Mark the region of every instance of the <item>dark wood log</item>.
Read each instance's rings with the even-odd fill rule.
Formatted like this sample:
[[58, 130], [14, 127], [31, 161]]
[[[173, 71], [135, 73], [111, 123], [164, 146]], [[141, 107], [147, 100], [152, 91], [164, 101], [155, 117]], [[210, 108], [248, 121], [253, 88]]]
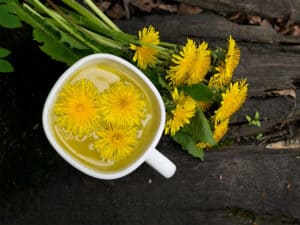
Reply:
[[[61, 159], [51, 147], [45, 137], [41, 125], [41, 113], [44, 101], [51, 87], [66, 67], [62, 64], [53, 61], [37, 49], [37, 43], [32, 42], [30, 31], [26, 28], [19, 31], [11, 31], [1, 32], [0, 43], [14, 51], [10, 58], [16, 69], [16, 73], [0, 76], [1, 103], [0, 132], [1, 139], [0, 178], [1, 209], [0, 224], [138, 224], [238, 224], [262, 224], [269, 225], [300, 224], [300, 149], [276, 150], [269, 150], [264, 147], [271, 142], [299, 137], [299, 71], [300, 49], [296, 46], [286, 46], [276, 37], [271, 45], [270, 38], [250, 36], [251, 40], [247, 38], [246, 31], [252, 28], [233, 25], [238, 32], [232, 33], [231, 24], [224, 21], [218, 16], [200, 14], [199, 16], [185, 17], [155, 16], [140, 18], [134, 18], [130, 21], [118, 21], [119, 25], [127, 32], [136, 33], [141, 27], [151, 24], [159, 29], [163, 40], [184, 43], [187, 37], [208, 41], [211, 47], [218, 45], [226, 46], [226, 40], [229, 34], [233, 34], [239, 45], [242, 53], [241, 62], [235, 74], [236, 78], [246, 77], [249, 82], [249, 98], [245, 105], [233, 118], [228, 138], [235, 140], [217, 150], [207, 151], [204, 163], [190, 156], [168, 137], [162, 137], [158, 149], [177, 164], [177, 171], [174, 177], [169, 180], [164, 179], [147, 165], [143, 165], [129, 176], [113, 181], [103, 181], [90, 178], [74, 169]], [[257, 111], [261, 112], [262, 128], [248, 126], [244, 116], [248, 114], [252, 115]], [[263, 133], [264, 140], [260, 141], [254, 138], [259, 133]], [[241, 138], [240, 144], [234, 141]]]
[[176, 1], [187, 3], [193, 5], [203, 7], [201, 8], [219, 12], [230, 13], [235, 13], [240, 12], [245, 13], [249, 15], [257, 15], [272, 19], [279, 18], [287, 19], [291, 20], [295, 22], [300, 22], [300, 5], [299, 1], [295, 0], [283, 0], [279, 1], [275, 0], [262, 1], [258, 0], [237, 0], [233, 1], [227, 0], [178, 0]]

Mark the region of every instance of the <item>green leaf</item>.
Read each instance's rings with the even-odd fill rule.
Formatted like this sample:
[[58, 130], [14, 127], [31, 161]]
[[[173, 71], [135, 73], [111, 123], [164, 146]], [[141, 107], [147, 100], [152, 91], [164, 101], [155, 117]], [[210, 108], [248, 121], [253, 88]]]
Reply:
[[202, 161], [204, 158], [204, 153], [203, 149], [197, 147], [196, 143], [189, 134], [179, 131], [172, 137], [177, 143], [178, 143], [181, 145], [183, 149], [188, 151], [188, 153], [192, 155], [192, 156], [196, 158], [200, 158]]
[[0, 59], [0, 72], [3, 73], [13, 72], [14, 70], [13, 66], [6, 60], [2, 59]]
[[64, 43], [66, 43], [71, 47], [69, 48], [84, 49], [88, 49], [88, 47], [73, 37], [69, 34], [63, 31], [56, 26], [55, 25], [55, 21], [52, 19], [47, 19], [46, 22], [51, 28], [60, 34], [60, 41]]
[[245, 116], [245, 117], [249, 123], [252, 121], [252, 118], [248, 115]]
[[63, 62], [69, 65], [73, 64], [77, 60], [86, 55], [91, 53], [91, 51], [82, 51], [70, 48], [67, 44], [60, 41], [61, 38], [60, 33], [55, 30], [50, 26], [46, 24], [45, 20], [36, 12], [35, 12], [29, 7], [25, 8], [16, 3], [16, 11], [20, 18], [33, 27], [33, 36], [35, 40], [41, 43], [40, 49], [47, 54], [53, 59]]
[[0, 3], [0, 26], [11, 29], [21, 27], [21, 23], [19, 19], [15, 14], [14, 16], [15, 10], [13, 6], [14, 2], [13, 0], [7, 1], [9, 0], [1, 0]]
[[199, 101], [209, 101], [213, 100], [214, 95], [212, 90], [206, 85], [202, 83], [198, 83], [198, 84], [187, 85], [179, 87], [179, 89], [184, 91], [187, 95], [191, 96], [194, 100]]
[[67, 65], [71, 65], [76, 61], [82, 57], [88, 54], [80, 54], [74, 50], [73, 50], [68, 47], [63, 43], [59, 41], [59, 39], [47, 35], [42, 31], [38, 29], [34, 29], [33, 34], [35, 40], [44, 44], [40, 47], [41, 50], [47, 54], [53, 59], [66, 63]]
[[259, 120], [260, 116], [259, 112], [256, 112], [255, 115], [254, 119], [255, 117], [255, 120]]
[[213, 134], [210, 127], [209, 123], [204, 114], [200, 109], [197, 109], [196, 114], [196, 116], [191, 120], [190, 124], [189, 124], [182, 128], [182, 130], [190, 135], [195, 142], [199, 142], [201, 141], [207, 143], [211, 145], [215, 145], [217, 144], [213, 137]]
[[2, 48], [0, 46], [0, 58], [2, 58], [6, 57], [11, 53], [8, 49]]
[[261, 127], [261, 122], [260, 121], [256, 121], [256, 125], [257, 127]]

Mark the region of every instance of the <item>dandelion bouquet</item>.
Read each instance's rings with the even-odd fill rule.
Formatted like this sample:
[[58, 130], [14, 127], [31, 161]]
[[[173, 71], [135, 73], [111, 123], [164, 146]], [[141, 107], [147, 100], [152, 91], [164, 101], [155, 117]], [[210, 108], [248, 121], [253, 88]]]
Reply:
[[[34, 39], [40, 43], [40, 49], [54, 59], [70, 65], [84, 56], [95, 53], [109, 53], [119, 56], [132, 62], [146, 74], [159, 91], [164, 101], [167, 115], [167, 120], [165, 124], [165, 134], [170, 136], [194, 157], [203, 159], [205, 150], [218, 145], [227, 132], [230, 118], [242, 105], [247, 98], [248, 85], [245, 79], [233, 81], [233, 74], [240, 60], [240, 51], [234, 39], [230, 36], [226, 48], [209, 49], [207, 42], [198, 43], [188, 38], [184, 46], [172, 43], [160, 41], [159, 33], [152, 25], [139, 31], [137, 35], [129, 34], [122, 31], [90, 0], [84, 0], [84, 5], [74, 0], [64, 0], [58, 5], [49, 0], [45, 3], [35, 0], [27, 0], [22, 4], [15, 0], [3, 2], [8, 6], [13, 8], [15, 15], [32, 27]], [[108, 134], [103, 132], [102, 137]], [[77, 123], [80, 129], [80, 123]], [[95, 113], [91, 108], [91, 112]], [[117, 118], [109, 118], [113, 120]]]

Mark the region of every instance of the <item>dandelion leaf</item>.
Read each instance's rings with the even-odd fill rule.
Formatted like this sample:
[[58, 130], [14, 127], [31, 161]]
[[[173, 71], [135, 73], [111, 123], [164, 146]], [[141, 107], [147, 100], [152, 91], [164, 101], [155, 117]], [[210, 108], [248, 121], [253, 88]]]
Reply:
[[183, 149], [188, 151], [188, 153], [194, 157], [198, 158], [202, 160], [204, 159], [204, 153], [203, 149], [197, 147], [196, 143], [189, 134], [184, 132], [178, 131], [173, 137], [174, 140], [181, 145]]
[[6, 61], [8, 60], [0, 59], [0, 72], [3, 73], [13, 72], [14, 71], [13, 67], [10, 62]]
[[0, 26], [11, 29], [21, 27], [21, 23], [18, 17], [15, 15], [14, 0], [0, 0]]
[[191, 124], [189, 124], [182, 128], [182, 130], [190, 135], [195, 142], [202, 142], [207, 143], [211, 145], [215, 145], [217, 144], [213, 137], [213, 133], [212, 132], [208, 121], [203, 112], [199, 109], [197, 109], [195, 117], [194, 116], [190, 123]]
[[194, 100], [199, 101], [209, 101], [213, 100], [214, 94], [212, 90], [206, 85], [202, 83], [198, 83], [198, 84], [187, 85], [185, 86], [181, 86], [180, 89], [184, 91], [187, 95], [191, 96]]
[[2, 48], [0, 46], [0, 58], [2, 58], [6, 57], [11, 53], [8, 49]]

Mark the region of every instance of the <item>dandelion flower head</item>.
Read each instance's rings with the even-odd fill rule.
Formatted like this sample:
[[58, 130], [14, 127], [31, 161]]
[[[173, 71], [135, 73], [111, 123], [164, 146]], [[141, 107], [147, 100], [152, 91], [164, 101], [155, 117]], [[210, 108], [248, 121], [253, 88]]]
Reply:
[[210, 78], [209, 82], [209, 86], [221, 87], [226, 86], [231, 82], [234, 70], [235, 70], [239, 63], [240, 59], [240, 51], [236, 44], [235, 40], [230, 36], [228, 42], [228, 47], [227, 52], [225, 58], [225, 62], [222, 62], [215, 68], [217, 72]]
[[82, 137], [92, 132], [99, 124], [101, 120], [100, 114], [99, 101], [99, 94], [98, 90], [92, 82], [86, 79], [81, 79], [71, 83], [67, 84], [62, 90], [58, 96], [57, 100], [54, 105], [54, 111], [56, 118], [56, 122], [58, 126], [65, 129], [66, 131], [75, 136]]
[[240, 49], [237, 47], [236, 42], [232, 37], [233, 36], [230, 36], [228, 42], [228, 48], [225, 60], [225, 68], [228, 79], [230, 78], [230, 80], [227, 82], [229, 83], [231, 79], [234, 71], [238, 65], [240, 60]]
[[227, 119], [237, 111], [238, 111], [245, 101], [246, 101], [248, 89], [248, 85], [245, 78], [243, 80], [235, 82], [236, 83], [231, 83], [229, 87], [226, 91], [226, 92], [222, 94], [222, 98], [221, 105], [219, 109], [215, 111], [215, 119], [218, 123]]
[[94, 142], [94, 146], [97, 150], [102, 158], [105, 160], [112, 160], [116, 161], [121, 159], [129, 155], [133, 151], [136, 146], [138, 142], [137, 135], [137, 131], [136, 127], [124, 126], [114, 126], [110, 125], [97, 132], [99, 139]]
[[228, 130], [229, 119], [224, 119], [226, 120], [219, 122], [221, 123], [215, 123], [215, 125], [213, 135], [215, 141], [218, 142], [224, 137]]
[[176, 108], [171, 111], [171, 115], [169, 119], [167, 120], [165, 128], [165, 134], [171, 134], [171, 136], [174, 136], [177, 131], [185, 125], [190, 123], [191, 118], [195, 115], [196, 109], [196, 103], [192, 98], [188, 96], [184, 96], [183, 92], [179, 94], [177, 89], [175, 89], [172, 94], [174, 102], [176, 103]]
[[172, 60], [172, 62], [176, 65], [169, 67], [171, 68], [167, 71], [167, 75], [166, 78], [170, 80], [170, 83], [174, 86], [176, 86], [181, 85], [185, 83], [188, 77], [188, 75], [190, 71], [193, 66], [197, 52], [197, 48], [196, 44], [193, 40], [189, 39], [188, 39], [186, 44], [183, 48], [179, 53], [179, 55], [175, 54], [173, 55]]
[[137, 62], [138, 67], [142, 69], [146, 69], [147, 67], [151, 65], [155, 65], [157, 61], [157, 55], [159, 51], [159, 50], [153, 47], [144, 45], [143, 44], [148, 44], [154, 45], [158, 46], [160, 42], [159, 37], [159, 32], [155, 30], [153, 26], [149, 26], [149, 28], [143, 28], [138, 34], [140, 42], [142, 43], [141, 47], [133, 44], [130, 44], [130, 49], [134, 50], [135, 52], [133, 59], [134, 62]]
[[104, 121], [108, 123], [114, 124], [120, 126], [130, 126], [139, 125], [141, 121], [146, 115], [146, 106], [145, 97], [141, 91], [131, 83], [125, 82], [118, 82], [113, 85], [103, 93], [101, 95], [100, 108], [102, 115]]
[[204, 79], [210, 68], [211, 58], [211, 53], [209, 49], [208, 50], [208, 45], [206, 42], [202, 42], [199, 46], [197, 50], [197, 51], [194, 64], [190, 69], [191, 69], [191, 71], [188, 78], [187, 79], [187, 84], [195, 84], [200, 82]]

